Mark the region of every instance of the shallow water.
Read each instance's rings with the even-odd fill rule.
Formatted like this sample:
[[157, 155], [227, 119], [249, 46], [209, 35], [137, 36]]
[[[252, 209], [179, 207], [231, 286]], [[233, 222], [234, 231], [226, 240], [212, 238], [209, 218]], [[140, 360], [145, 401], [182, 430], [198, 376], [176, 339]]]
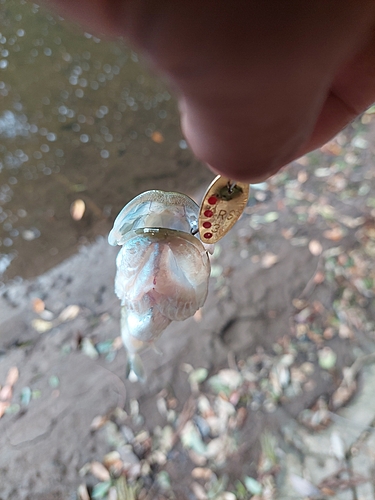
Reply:
[[[189, 194], [212, 177], [193, 157], [181, 135], [175, 101], [162, 81], [149, 74], [138, 60], [138, 55], [121, 42], [103, 40], [32, 4], [21, 0], [0, 0], [0, 283], [17, 277], [26, 278], [36, 276], [76, 251], [77, 247], [107, 233], [116, 214], [132, 196], [146, 189], [182, 190]], [[74, 220], [70, 209], [76, 200], [84, 201], [84, 214], [80, 220]]]

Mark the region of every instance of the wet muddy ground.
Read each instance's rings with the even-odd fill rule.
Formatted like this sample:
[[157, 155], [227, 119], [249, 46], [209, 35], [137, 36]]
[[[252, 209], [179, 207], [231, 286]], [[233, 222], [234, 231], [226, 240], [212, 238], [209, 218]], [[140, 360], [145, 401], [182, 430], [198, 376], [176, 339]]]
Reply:
[[[104, 499], [111, 500], [169, 498], [201, 500], [333, 498], [339, 500], [371, 500], [374, 496], [375, 459], [373, 453], [375, 410], [372, 403], [374, 337], [375, 171], [374, 109], [370, 110], [325, 147], [297, 161], [268, 182], [253, 188], [244, 216], [227, 237], [215, 247], [207, 304], [193, 319], [170, 325], [158, 343], [163, 355], [148, 351], [143, 355], [149, 379], [145, 385], [124, 380], [126, 357], [119, 340], [120, 305], [113, 291], [116, 251], [99, 235], [106, 235], [116, 213], [133, 195], [150, 188], [177, 189], [199, 198], [212, 176], [194, 160], [180, 134], [174, 101], [164, 86], [141, 70], [136, 55], [126, 48], [85, 35], [27, 3], [8, 1], [2, 3], [2, 60], [0, 127], [1, 145], [0, 202], [3, 284], [0, 293], [0, 496], [1, 500]], [[29, 71], [35, 76], [26, 86]]]

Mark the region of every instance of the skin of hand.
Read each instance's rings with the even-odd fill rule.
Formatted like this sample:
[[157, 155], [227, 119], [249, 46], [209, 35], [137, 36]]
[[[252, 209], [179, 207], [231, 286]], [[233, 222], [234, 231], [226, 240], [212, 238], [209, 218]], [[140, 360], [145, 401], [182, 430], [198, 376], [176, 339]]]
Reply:
[[230, 2], [222, 0], [45, 0], [61, 13], [98, 33], [111, 37], [124, 36], [172, 86], [179, 100], [182, 129], [194, 153], [214, 171], [234, 179], [259, 182], [278, 170], [287, 163], [324, 144], [375, 101], [375, 0], [237, 0]]

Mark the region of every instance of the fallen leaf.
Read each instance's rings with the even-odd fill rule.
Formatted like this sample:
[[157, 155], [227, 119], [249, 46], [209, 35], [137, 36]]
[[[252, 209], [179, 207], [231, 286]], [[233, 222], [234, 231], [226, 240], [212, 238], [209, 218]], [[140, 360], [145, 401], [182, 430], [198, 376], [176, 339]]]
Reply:
[[105, 416], [97, 415], [99, 416], [94, 417], [90, 425], [90, 430], [94, 431], [97, 430], [103, 426], [108, 420], [109, 419]]
[[162, 397], [158, 397], [156, 402], [157, 408], [159, 412], [163, 417], [167, 417], [168, 413], [168, 410], [166, 402], [164, 398]]
[[321, 491], [321, 495], [326, 496], [330, 496], [332, 497], [336, 495], [336, 490], [334, 490], [330, 488], [322, 486], [320, 489]]
[[336, 410], [340, 408], [346, 404], [353, 395], [357, 389], [357, 385], [356, 381], [352, 381], [348, 386], [344, 380], [342, 383], [332, 395], [330, 401], [333, 409]]
[[45, 309], [39, 313], [41, 319], [45, 320], [46, 321], [52, 321], [54, 318], [54, 313], [46, 309]]
[[324, 167], [320, 167], [315, 170], [314, 175], [319, 178], [326, 177], [330, 176], [332, 173], [333, 172], [329, 169], [331, 168]]
[[343, 323], [342, 322], [339, 326], [339, 334], [340, 338], [348, 339], [349, 338], [353, 338], [354, 336], [352, 331], [349, 327], [349, 326]]
[[320, 148], [321, 151], [326, 154], [331, 154], [337, 156], [341, 154], [342, 153], [342, 149], [340, 145], [335, 141], [330, 141]]
[[170, 477], [167, 471], [163, 470], [159, 472], [156, 477], [156, 480], [159, 486], [163, 490], [169, 490], [171, 487]]
[[263, 221], [267, 223], [275, 222], [279, 217], [279, 213], [277, 212], [268, 212], [270, 213], [266, 213], [263, 217]]
[[223, 274], [223, 267], [219, 265], [214, 264], [212, 265], [211, 266], [211, 277], [216, 278], [217, 278]]
[[307, 172], [303, 170], [300, 170], [297, 176], [298, 182], [302, 184], [306, 182], [308, 178]]
[[19, 371], [17, 367], [11, 367], [8, 372], [6, 380], [5, 385], [13, 386], [17, 381], [19, 377]]
[[369, 143], [365, 138], [360, 136], [356, 136], [352, 141], [351, 144], [355, 147], [362, 149], [366, 149], [369, 145]]
[[309, 156], [306, 155], [294, 161], [297, 163], [303, 166], [308, 166], [310, 161]]
[[243, 481], [248, 492], [252, 494], [253, 495], [259, 495], [261, 494], [263, 489], [262, 485], [258, 481], [253, 478], [249, 476], [246, 476]]
[[98, 479], [103, 482], [108, 481], [110, 481], [110, 474], [108, 470], [104, 467], [104, 465], [97, 461], [93, 461], [90, 465], [90, 471], [92, 475], [93, 475]]
[[43, 300], [39, 298], [35, 298], [32, 302], [32, 307], [34, 311], [35, 312], [39, 314], [45, 309], [45, 304]]
[[81, 349], [84, 354], [90, 358], [94, 360], [96, 360], [99, 356], [99, 354], [92, 342], [89, 338], [85, 337], [82, 341], [81, 344]]
[[321, 271], [317, 271], [315, 275], [314, 276], [313, 280], [314, 284], [320, 284], [324, 282], [325, 278], [325, 274]]
[[112, 486], [108, 492], [107, 500], [123, 500], [123, 497], [119, 496], [117, 493], [117, 488]]
[[198, 384], [203, 382], [207, 378], [208, 374], [208, 370], [205, 368], [198, 368], [190, 373], [189, 376], [189, 382], [194, 384]]
[[[234, 390], [239, 387], [243, 380], [242, 376], [238, 371], [230, 369], [223, 369], [218, 372], [216, 376], [221, 383], [227, 387], [232, 390]], [[211, 381], [213, 377], [209, 380]]]
[[78, 488], [77, 492], [78, 498], [78, 500], [90, 500], [90, 497], [87, 488], [85, 484], [81, 484]]
[[336, 354], [330, 347], [326, 346], [318, 352], [319, 363], [320, 367], [326, 370], [330, 370], [331, 369], [335, 366], [337, 358]]
[[293, 299], [292, 302], [292, 304], [296, 309], [301, 310], [306, 308], [308, 304], [306, 301], [307, 300], [299, 299]]
[[7, 407], [5, 413], [8, 414], [15, 414], [19, 412], [20, 410], [20, 405], [18, 404], [9, 404], [11, 405]]
[[62, 322], [70, 321], [76, 318], [78, 315], [80, 311], [80, 307], [77, 305], [69, 305], [61, 312], [58, 318], [59, 321]]
[[21, 397], [20, 395], [21, 403], [26, 406], [30, 403], [30, 402], [32, 398], [32, 392], [30, 388], [31, 387], [24, 387], [21, 392]]
[[85, 212], [86, 207], [85, 202], [81, 199], [77, 199], [71, 204], [70, 209], [70, 213], [73, 219], [77, 221], [81, 220]]
[[207, 500], [207, 495], [203, 487], [198, 483], [194, 482], [191, 484], [191, 488], [197, 500]]
[[42, 394], [40, 390], [36, 389], [38, 390], [35, 390], [31, 391], [31, 395], [32, 399], [38, 399], [40, 398]]
[[151, 138], [154, 142], [159, 144], [163, 142], [164, 142], [164, 138], [160, 131], [154, 131], [151, 136]]
[[32, 323], [32, 327], [39, 333], [44, 333], [48, 331], [53, 328], [54, 324], [50, 321], [46, 321], [41, 319], [33, 319], [31, 325]]
[[311, 240], [309, 243], [308, 247], [312, 255], [317, 256], [319, 256], [322, 252], [323, 249], [321, 243], [317, 240]]
[[311, 206], [317, 213], [321, 215], [324, 219], [332, 221], [335, 220], [336, 213], [334, 207], [323, 202], [320, 204], [315, 204]]
[[292, 485], [295, 491], [299, 494], [304, 497], [309, 497], [320, 496], [320, 492], [318, 488], [315, 487], [312, 483], [305, 479], [301, 477], [294, 474], [290, 474], [289, 478]]
[[333, 328], [331, 327], [327, 327], [323, 332], [323, 337], [327, 340], [329, 340], [333, 338], [335, 332]]
[[60, 383], [59, 378], [55, 375], [53, 375], [49, 377], [49, 384], [52, 389], [57, 389], [55, 388], [59, 387]]
[[234, 493], [226, 491], [221, 493], [217, 496], [215, 496], [215, 500], [237, 500], [237, 498]]
[[10, 405], [10, 402], [8, 401], [0, 401], [0, 419], [4, 415], [7, 409]]
[[293, 246], [300, 247], [305, 246], [307, 245], [309, 241], [307, 237], [303, 237], [303, 236], [301, 237], [295, 237], [290, 240], [291, 245]]
[[192, 470], [191, 474], [194, 479], [203, 479], [207, 481], [208, 480], [212, 477], [213, 473], [213, 472], [211, 469], [199, 467], [197, 467]]
[[103, 463], [107, 469], [111, 469], [109, 468], [116, 464], [117, 464], [120, 459], [121, 462], [121, 457], [119, 452], [117, 451], [112, 451], [105, 455], [103, 459]]
[[113, 341], [111, 340], [106, 340], [102, 342], [98, 342], [95, 347], [100, 354], [107, 354], [111, 352], [112, 350], [112, 345]]
[[345, 233], [342, 228], [338, 227], [336, 227], [329, 230], [327, 230], [323, 232], [323, 236], [327, 239], [331, 240], [332, 241], [340, 241], [345, 235]]
[[331, 447], [333, 455], [340, 461], [345, 459], [345, 445], [343, 440], [339, 433], [337, 431], [333, 431], [330, 437]]
[[195, 426], [192, 421], [188, 421], [185, 425], [181, 432], [181, 441], [183, 446], [194, 451], [198, 454], [203, 455], [206, 453], [206, 444], [202, 440], [199, 432]]
[[284, 239], [289, 240], [294, 237], [295, 231], [295, 230], [291, 228], [287, 229], [283, 228], [281, 231], [281, 233], [284, 238]]
[[343, 216], [343, 214], [340, 218], [340, 222], [349, 228], [356, 228], [364, 224], [365, 224], [366, 220], [365, 217], [361, 216], [356, 218], [354, 218], [347, 216]]
[[194, 464], [198, 466], [202, 466], [206, 464], [207, 462], [207, 458], [203, 455], [201, 455], [190, 449], [191, 450], [188, 450], [189, 457]]
[[270, 252], [268, 252], [264, 254], [261, 259], [261, 266], [266, 269], [270, 268], [276, 264], [278, 262], [279, 258], [278, 256]]
[[12, 387], [9, 385], [4, 385], [0, 391], [0, 401], [10, 401], [12, 398], [13, 390], [12, 392]]
[[111, 486], [111, 482], [109, 481], [105, 481], [107, 482], [101, 482], [94, 486], [93, 490], [91, 495], [93, 500], [99, 500], [104, 498], [107, 494]]

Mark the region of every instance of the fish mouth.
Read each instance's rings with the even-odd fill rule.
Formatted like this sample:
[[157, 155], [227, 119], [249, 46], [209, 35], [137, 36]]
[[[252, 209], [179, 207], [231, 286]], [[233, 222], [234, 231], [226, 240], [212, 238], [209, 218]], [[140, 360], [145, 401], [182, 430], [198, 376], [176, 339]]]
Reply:
[[[199, 207], [195, 201], [187, 195], [176, 192], [167, 192], [159, 190], [151, 190], [140, 194], [130, 201], [120, 212], [117, 216], [114, 222], [113, 227], [108, 237], [108, 241], [110, 245], [114, 246], [122, 244], [124, 236], [127, 232], [142, 227], [166, 227], [185, 232], [194, 231], [198, 228], [198, 221]], [[165, 226], [163, 222], [153, 224], [149, 219], [152, 214], [162, 217], [164, 212], [169, 219]]]

